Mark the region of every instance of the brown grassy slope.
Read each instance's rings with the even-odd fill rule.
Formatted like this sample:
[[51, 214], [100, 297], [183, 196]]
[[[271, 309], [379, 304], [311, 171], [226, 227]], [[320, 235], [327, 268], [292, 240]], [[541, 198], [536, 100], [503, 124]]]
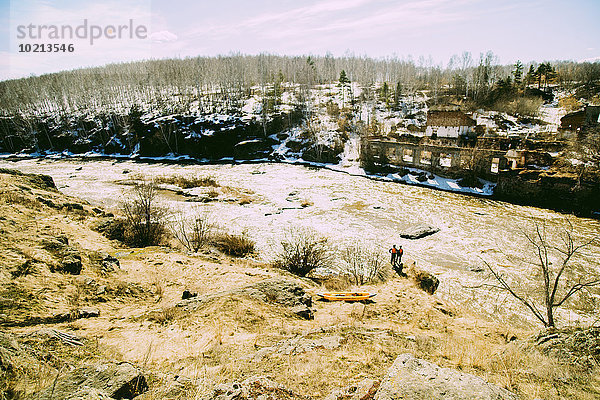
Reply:
[[[162, 398], [157, 391], [175, 375], [187, 376], [194, 385], [187, 398], [198, 398], [216, 384], [262, 373], [300, 393], [321, 399], [332, 390], [369, 378], [380, 379], [399, 353], [409, 352], [439, 364], [475, 374], [518, 393], [525, 399], [544, 398], [591, 399], [600, 397], [597, 368], [586, 369], [560, 363], [557, 359], [542, 354], [526, 341], [532, 332], [489, 320], [457, 308], [421, 291], [410, 280], [394, 277], [382, 284], [360, 288], [379, 293], [372, 304], [314, 302], [315, 320], [299, 319], [283, 308], [261, 302], [242, 294], [218, 296], [192, 313], [175, 307], [185, 288], [203, 295], [238, 288], [270, 278], [294, 279], [312, 295], [324, 289], [310, 281], [297, 278], [252, 259], [234, 259], [216, 253], [191, 255], [169, 248], [126, 249], [90, 229], [102, 212], [58, 192], [46, 181], [31, 176], [10, 174], [3, 171], [0, 175], [0, 314], [4, 314], [2, 330], [19, 336], [21, 345], [36, 349], [17, 359], [19, 373], [11, 378], [14, 389], [30, 392], [51, 382], [59, 370], [90, 359], [109, 358], [124, 359], [144, 367], [151, 380], [150, 398]], [[62, 236], [81, 254], [83, 269], [78, 276], [51, 271], [60, 261], [60, 255], [48, 249], [45, 241]], [[98, 318], [40, 325], [35, 318], [73, 310], [85, 306], [95, 306], [101, 311]], [[84, 338], [84, 346], [75, 349], [38, 336], [40, 329], [52, 328]], [[100, 252], [116, 255], [120, 262], [120, 270], [104, 272], [98, 260]]]

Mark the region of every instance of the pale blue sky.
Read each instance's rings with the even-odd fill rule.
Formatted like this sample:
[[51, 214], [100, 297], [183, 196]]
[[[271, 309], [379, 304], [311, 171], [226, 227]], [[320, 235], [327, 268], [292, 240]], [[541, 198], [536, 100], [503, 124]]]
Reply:
[[[395, 56], [432, 57], [434, 62], [446, 65], [451, 55], [470, 51], [476, 59], [481, 51], [493, 50], [501, 63], [512, 63], [518, 59], [526, 62], [563, 59], [578, 60], [594, 59], [600, 56], [600, 1], [596, 0], [508, 0], [502, 1], [480, 0], [306, 0], [254, 0], [250, 1], [228, 0], [212, 1], [116, 0], [105, 1], [69, 0], [0, 0], [1, 19], [0, 24], [0, 78], [24, 76], [85, 66], [140, 59], [225, 54], [236, 52], [251, 54], [266, 52], [291, 55], [324, 54], [328, 51], [338, 56], [348, 52], [375, 57]], [[76, 51], [72, 54], [24, 54], [16, 52], [18, 44], [26, 41], [16, 39], [16, 26], [25, 23], [48, 24], [79, 24], [86, 17], [91, 24], [105, 25], [124, 23], [130, 19], [147, 26], [152, 36], [145, 40], [102, 40], [93, 46], [75, 41]]]

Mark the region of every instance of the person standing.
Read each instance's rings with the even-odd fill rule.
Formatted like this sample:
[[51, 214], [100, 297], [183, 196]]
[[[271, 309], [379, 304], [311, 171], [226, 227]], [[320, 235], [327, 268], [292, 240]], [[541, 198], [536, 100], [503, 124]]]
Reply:
[[396, 264], [398, 255], [398, 248], [396, 248], [396, 245], [392, 245], [394, 246], [388, 251], [391, 253], [391, 263], [392, 267], [396, 268]]

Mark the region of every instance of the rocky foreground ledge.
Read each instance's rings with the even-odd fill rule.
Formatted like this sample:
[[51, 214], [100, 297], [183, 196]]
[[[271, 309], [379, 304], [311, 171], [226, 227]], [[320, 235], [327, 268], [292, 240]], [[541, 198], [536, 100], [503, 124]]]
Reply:
[[[325, 400], [391, 400], [396, 399], [419, 400], [423, 399], [436, 400], [460, 399], [465, 400], [518, 400], [517, 396], [510, 392], [473, 375], [464, 373], [448, 368], [443, 368], [424, 360], [416, 358], [410, 354], [402, 354], [397, 358], [385, 377], [380, 381], [365, 379], [357, 384], [333, 391]], [[128, 399], [146, 400], [155, 399], [180, 399], [187, 398], [188, 390], [186, 380], [178, 377], [157, 391], [149, 392], [146, 379], [139, 369], [128, 363], [111, 363], [88, 365], [76, 368], [57, 380], [49, 387], [28, 397], [30, 399], [47, 399], [62, 400], [85, 399], [91, 400]], [[210, 394], [204, 397], [204, 400], [311, 400], [311, 396], [299, 395], [266, 377], [256, 376], [247, 379], [240, 383], [234, 382], [215, 386]]]

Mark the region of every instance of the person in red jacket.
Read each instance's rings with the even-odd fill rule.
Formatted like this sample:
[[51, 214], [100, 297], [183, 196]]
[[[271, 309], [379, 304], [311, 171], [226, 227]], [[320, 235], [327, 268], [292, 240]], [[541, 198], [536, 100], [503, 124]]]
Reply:
[[398, 255], [398, 248], [396, 248], [396, 245], [392, 245], [394, 246], [388, 251], [391, 253], [391, 263], [392, 267], [394, 267], [396, 266], [396, 262]]
[[403, 253], [403, 251], [402, 246], [396, 247], [396, 245], [393, 245], [392, 249], [388, 250], [391, 254], [391, 264], [394, 270], [401, 276], [405, 276], [405, 275], [402, 270], [403, 270], [403, 265], [401, 261]]

